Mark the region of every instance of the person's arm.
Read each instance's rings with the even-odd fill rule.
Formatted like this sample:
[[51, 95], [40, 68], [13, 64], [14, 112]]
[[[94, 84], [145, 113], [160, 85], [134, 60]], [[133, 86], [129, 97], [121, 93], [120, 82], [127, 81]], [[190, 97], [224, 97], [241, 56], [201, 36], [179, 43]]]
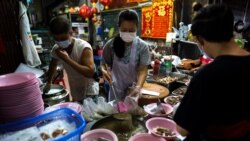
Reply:
[[110, 70], [108, 70], [108, 65], [107, 64], [103, 62], [101, 66], [101, 68], [103, 79], [110, 83], [112, 83], [112, 78]]
[[138, 69], [138, 75], [137, 82], [136, 86], [140, 86], [138, 87], [142, 88], [145, 81], [147, 77], [148, 71], [148, 66], [146, 65], [140, 65]]
[[79, 63], [76, 62], [69, 57], [66, 51], [61, 50], [57, 50], [57, 54], [62, 60], [68, 64], [77, 71], [84, 76], [89, 78], [93, 77], [94, 73], [94, 62], [92, 50], [88, 48], [85, 48], [82, 53], [81, 58], [81, 62]]
[[54, 75], [56, 72], [58, 60], [54, 58], [53, 57], [49, 66], [48, 74], [48, 78], [47, 83], [52, 84], [52, 80], [54, 76]]
[[136, 87], [131, 91], [129, 95], [132, 96], [136, 96], [140, 95], [141, 91], [141, 89], [143, 86], [147, 77], [148, 71], [148, 66], [151, 62], [151, 57], [150, 53], [149, 48], [146, 43], [142, 42], [140, 45], [140, 50], [141, 48], [140, 52], [139, 65], [137, 72], [137, 78]]
[[110, 68], [111, 68], [112, 59], [113, 57], [112, 58], [112, 53], [111, 53], [112, 51], [111, 46], [110, 48], [112, 41], [112, 39], [110, 40], [104, 45], [103, 54], [103, 59], [101, 65], [101, 69], [103, 77], [103, 79], [110, 83], [112, 83], [112, 79], [110, 70], [107, 69]]
[[46, 84], [44, 88], [43, 89], [43, 93], [47, 93], [50, 89], [52, 84], [52, 80], [54, 75], [56, 72], [58, 60], [54, 58], [53, 57], [49, 66], [48, 75], [48, 79]]
[[143, 87], [143, 83], [144, 84], [148, 74], [148, 65], [150, 65], [151, 61], [151, 57], [149, 47], [146, 43], [142, 42], [141, 45], [140, 49], [141, 49], [140, 51], [139, 66], [137, 74], [137, 87], [138, 85], [141, 89]]

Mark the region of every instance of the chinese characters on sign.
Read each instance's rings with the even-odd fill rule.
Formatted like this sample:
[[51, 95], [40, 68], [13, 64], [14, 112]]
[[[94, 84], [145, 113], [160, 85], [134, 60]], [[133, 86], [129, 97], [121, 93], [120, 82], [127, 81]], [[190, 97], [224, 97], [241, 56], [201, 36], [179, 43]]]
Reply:
[[165, 38], [167, 33], [172, 31], [173, 17], [173, 8], [174, 0], [156, 0], [154, 1], [153, 2], [153, 6], [144, 8], [142, 10], [142, 37], [163, 38]]
[[139, 2], [149, 1], [147, 0], [127, 0], [126, 3], [131, 3], [136, 2], [141, 3]]

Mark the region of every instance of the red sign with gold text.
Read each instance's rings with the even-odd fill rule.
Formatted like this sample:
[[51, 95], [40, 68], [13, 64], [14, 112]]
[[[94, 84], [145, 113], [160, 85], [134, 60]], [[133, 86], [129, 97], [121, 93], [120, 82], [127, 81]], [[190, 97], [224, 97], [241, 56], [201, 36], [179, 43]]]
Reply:
[[141, 36], [144, 37], [151, 37], [152, 31], [152, 16], [153, 18], [152, 14], [153, 15], [152, 11], [152, 7], [146, 7], [142, 9], [142, 32], [141, 30], [142, 34]]
[[[162, 38], [166, 38], [166, 33], [170, 32], [172, 31], [173, 17], [173, 10], [174, 0], [163, 0], [159, 1], [155, 0], [154, 2], [153, 0], [153, 6], [151, 7], [147, 7], [142, 9], [142, 35], [143, 37]], [[150, 30], [150, 35], [149, 33]], [[151, 13], [150, 11], [151, 9]], [[150, 22], [149, 20], [150, 18]]]
[[147, 0], [128, 0], [126, 2], [128, 3], [139, 2], [137, 3], [149, 1]]

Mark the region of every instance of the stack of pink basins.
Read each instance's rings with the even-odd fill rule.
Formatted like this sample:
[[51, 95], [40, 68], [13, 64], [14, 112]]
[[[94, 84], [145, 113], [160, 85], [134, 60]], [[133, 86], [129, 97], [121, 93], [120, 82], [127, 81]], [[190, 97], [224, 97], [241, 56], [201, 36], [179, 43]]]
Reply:
[[35, 74], [31, 73], [13, 73], [11, 74], [1, 75], [0, 78], [0, 123], [4, 123], [22, 120], [27, 118], [34, 117], [34, 116], [42, 114], [44, 110], [44, 105], [41, 93], [39, 86], [39, 82], [38, 82], [36, 77]]

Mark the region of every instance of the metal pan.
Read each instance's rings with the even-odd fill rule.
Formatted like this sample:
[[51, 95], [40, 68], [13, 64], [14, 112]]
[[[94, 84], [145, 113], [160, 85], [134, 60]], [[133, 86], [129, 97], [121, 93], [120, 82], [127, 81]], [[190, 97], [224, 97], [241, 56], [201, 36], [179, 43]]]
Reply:
[[126, 141], [132, 136], [135, 134], [140, 133], [146, 133], [148, 132], [146, 127], [145, 126], [145, 122], [136, 118], [132, 118], [133, 129], [126, 132], [121, 133], [120, 131], [124, 129], [122, 129], [123, 125], [129, 124], [125, 120], [124, 122], [113, 117], [113, 115], [110, 116], [106, 117], [94, 123], [94, 125], [90, 128], [91, 130], [96, 129], [102, 128], [111, 130], [112, 131], [118, 136], [119, 140], [120, 141]]
[[[54, 84], [50, 87], [52, 88], [47, 92], [49, 93], [44, 93], [44, 96], [47, 97], [48, 97], [60, 94], [64, 91], [64, 86], [56, 84]], [[43, 89], [45, 86], [45, 85], [41, 87], [41, 91], [43, 91]]]

